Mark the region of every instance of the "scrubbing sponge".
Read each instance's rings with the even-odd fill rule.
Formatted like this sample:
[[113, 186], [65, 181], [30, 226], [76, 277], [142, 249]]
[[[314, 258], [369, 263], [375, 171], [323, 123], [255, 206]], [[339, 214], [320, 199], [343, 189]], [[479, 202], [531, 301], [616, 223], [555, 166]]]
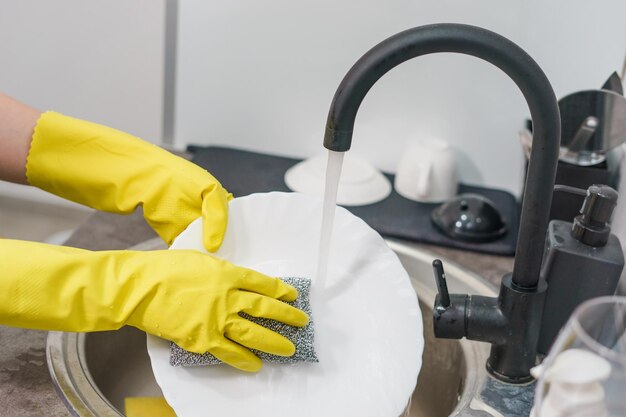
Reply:
[[[298, 290], [299, 296], [295, 301], [287, 303], [307, 313], [311, 319], [307, 326], [300, 328], [288, 325], [274, 320], [249, 316], [244, 313], [240, 313], [241, 316], [278, 333], [282, 335], [294, 343], [296, 350], [295, 354], [289, 358], [252, 350], [262, 360], [269, 362], [287, 364], [301, 362], [318, 362], [314, 347], [314, 333], [313, 320], [309, 298], [311, 283], [310, 279], [293, 277], [280, 278], [285, 282], [293, 286]], [[199, 354], [187, 351], [171, 342], [170, 353], [170, 366], [200, 366], [215, 365], [223, 363], [210, 353]]]

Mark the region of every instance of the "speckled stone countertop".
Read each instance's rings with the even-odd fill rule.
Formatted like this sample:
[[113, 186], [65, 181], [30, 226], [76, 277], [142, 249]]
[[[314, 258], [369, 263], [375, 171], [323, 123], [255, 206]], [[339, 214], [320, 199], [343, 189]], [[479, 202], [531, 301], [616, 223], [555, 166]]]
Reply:
[[[56, 392], [47, 369], [45, 351], [46, 332], [11, 328], [0, 326], [0, 403], [0, 417], [54, 417], [70, 415], [62, 401]], [[66, 242], [66, 246], [95, 250], [107, 250], [124, 249], [157, 236], [144, 221], [140, 211], [126, 217], [97, 211]], [[452, 261], [472, 272], [478, 273], [497, 286], [503, 274], [512, 270], [513, 258], [506, 257], [486, 255], [427, 245], [418, 245], [422, 248], [445, 259]]]

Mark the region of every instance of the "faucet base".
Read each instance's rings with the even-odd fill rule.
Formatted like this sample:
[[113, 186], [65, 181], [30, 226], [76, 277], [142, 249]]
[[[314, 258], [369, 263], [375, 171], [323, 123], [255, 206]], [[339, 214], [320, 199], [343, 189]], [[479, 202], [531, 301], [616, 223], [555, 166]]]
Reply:
[[512, 279], [512, 274], [508, 273], [503, 277], [498, 300], [498, 306], [507, 323], [504, 333], [499, 335], [498, 340], [492, 343], [491, 353], [487, 363], [487, 369], [493, 376], [501, 381], [514, 384], [522, 384], [530, 382], [534, 379], [530, 374], [530, 369], [536, 365], [538, 339], [539, 335], [538, 330], [541, 326], [542, 314], [547, 288], [545, 281], [540, 281], [535, 289], [521, 289], [514, 285]]
[[436, 259], [433, 263], [440, 293], [436, 297], [433, 312], [433, 326], [435, 336], [441, 338], [459, 339], [464, 337], [473, 340], [491, 343], [491, 351], [486, 366], [489, 373], [498, 380], [510, 384], [526, 384], [533, 380], [529, 370], [536, 365], [538, 339], [547, 287], [546, 281], [541, 281], [536, 288], [530, 289], [519, 288], [513, 283], [512, 272], [503, 277], [498, 297], [490, 297], [459, 294], [448, 294], [441, 262]]

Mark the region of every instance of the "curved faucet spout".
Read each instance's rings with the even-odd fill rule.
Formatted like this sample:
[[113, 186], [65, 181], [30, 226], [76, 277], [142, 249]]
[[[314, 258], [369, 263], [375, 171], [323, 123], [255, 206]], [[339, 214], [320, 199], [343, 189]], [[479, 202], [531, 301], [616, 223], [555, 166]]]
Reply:
[[556, 98], [548, 79], [535, 61], [518, 46], [504, 37], [482, 28], [459, 24], [435, 24], [407, 30], [389, 38], [373, 48], [357, 61], [344, 78], [336, 92], [329, 111], [324, 141], [324, 147], [334, 151], [346, 151], [350, 148], [355, 118], [360, 104], [369, 90], [383, 75], [396, 66], [412, 58], [437, 52], [454, 52], [475, 56], [493, 64], [505, 72], [517, 85], [525, 97], [532, 117], [534, 137], [525, 188], [512, 282], [520, 290], [537, 288], [543, 252], [545, 235], [547, 229], [560, 142], [560, 116]]

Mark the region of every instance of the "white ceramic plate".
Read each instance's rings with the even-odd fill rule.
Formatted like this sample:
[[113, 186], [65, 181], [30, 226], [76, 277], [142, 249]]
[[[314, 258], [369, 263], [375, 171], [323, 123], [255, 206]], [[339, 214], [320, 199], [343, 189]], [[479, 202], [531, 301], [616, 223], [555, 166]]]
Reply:
[[[320, 362], [290, 365], [266, 364], [258, 374], [243, 373], [226, 365], [198, 368], [173, 367], [169, 365], [169, 342], [153, 336], [148, 336], [148, 348], [154, 373], [166, 399], [180, 417], [220, 416], [271, 417], [283, 416], [316, 417], [350, 416], [397, 417], [402, 413], [415, 386], [420, 367], [423, 347], [422, 323], [416, 295], [405, 270], [381, 237], [364, 222], [343, 208], [337, 208], [329, 264], [329, 272], [325, 288], [316, 287], [315, 277], [322, 208], [322, 200], [294, 193], [270, 193], [252, 195], [230, 201], [229, 224], [223, 245], [217, 255], [236, 264], [252, 268], [273, 276], [304, 276], [313, 278], [311, 302], [315, 327], [315, 345]], [[190, 225], [174, 242], [171, 249], [190, 249], [203, 250], [201, 239], [201, 224], [199, 220]]]

